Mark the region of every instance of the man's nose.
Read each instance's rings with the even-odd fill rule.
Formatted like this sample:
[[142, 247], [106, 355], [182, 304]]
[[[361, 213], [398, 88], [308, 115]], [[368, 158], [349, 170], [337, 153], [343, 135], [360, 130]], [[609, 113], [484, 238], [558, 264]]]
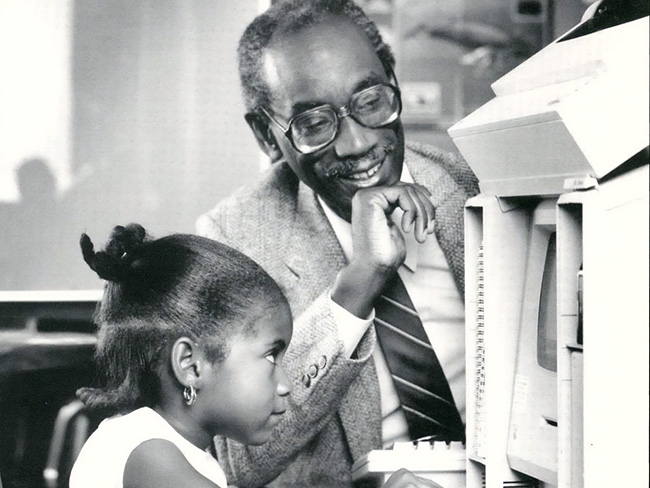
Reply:
[[375, 130], [363, 126], [356, 121], [350, 116], [345, 116], [340, 121], [339, 132], [333, 144], [336, 153], [338, 157], [343, 158], [367, 153], [370, 149], [376, 145], [378, 141], [378, 137]]

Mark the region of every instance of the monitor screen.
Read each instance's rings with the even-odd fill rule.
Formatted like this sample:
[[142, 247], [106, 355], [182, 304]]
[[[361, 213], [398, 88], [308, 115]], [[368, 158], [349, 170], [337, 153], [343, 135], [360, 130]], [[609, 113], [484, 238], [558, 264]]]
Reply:
[[550, 371], [557, 372], [557, 263], [556, 240], [556, 233], [552, 232], [549, 237], [542, 277], [537, 327], [537, 361], [540, 366]]

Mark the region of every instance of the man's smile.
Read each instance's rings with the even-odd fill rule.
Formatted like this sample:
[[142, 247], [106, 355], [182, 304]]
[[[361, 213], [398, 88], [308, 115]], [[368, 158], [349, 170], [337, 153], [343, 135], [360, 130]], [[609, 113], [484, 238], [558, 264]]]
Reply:
[[370, 152], [363, 156], [358, 158], [349, 158], [332, 162], [325, 175], [329, 178], [334, 179], [338, 179], [350, 183], [359, 188], [374, 186], [381, 182], [383, 172], [381, 171], [387, 159], [394, 150], [394, 146], [390, 144], [374, 147]]
[[355, 180], [362, 180], [370, 178], [378, 172], [380, 168], [383, 163], [383, 160], [373, 165], [370, 169], [363, 171], [359, 171], [348, 174], [345, 178]]

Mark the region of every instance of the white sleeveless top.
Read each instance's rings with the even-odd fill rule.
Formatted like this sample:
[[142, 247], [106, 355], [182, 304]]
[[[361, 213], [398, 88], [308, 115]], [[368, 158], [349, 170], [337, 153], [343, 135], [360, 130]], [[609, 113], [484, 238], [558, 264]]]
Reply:
[[113, 417], [103, 421], [85, 443], [72, 469], [69, 488], [123, 488], [123, 476], [126, 463], [132, 451], [142, 443], [151, 439], [163, 439], [172, 442], [182, 453], [196, 471], [222, 488], [228, 488], [225, 475], [217, 460], [208, 453], [195, 446], [177, 432], [167, 421], [151, 408], [143, 407], [125, 415]]

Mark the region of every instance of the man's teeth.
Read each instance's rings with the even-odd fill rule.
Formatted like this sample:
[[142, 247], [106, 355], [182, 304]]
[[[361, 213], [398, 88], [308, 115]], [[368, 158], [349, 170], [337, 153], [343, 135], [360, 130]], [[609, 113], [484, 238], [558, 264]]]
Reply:
[[376, 174], [379, 169], [381, 165], [377, 163], [377, 165], [364, 172], [354, 173], [346, 176], [350, 179], [358, 180], [365, 179], [372, 177], [375, 173]]

